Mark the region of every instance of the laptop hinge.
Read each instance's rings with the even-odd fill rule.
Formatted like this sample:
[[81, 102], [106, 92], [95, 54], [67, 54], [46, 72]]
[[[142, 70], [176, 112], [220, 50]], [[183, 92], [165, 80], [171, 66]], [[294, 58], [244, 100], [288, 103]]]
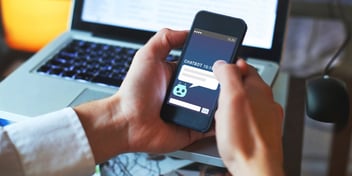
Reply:
[[94, 32], [91, 34], [95, 37], [98, 37], [113, 40], [123, 41], [126, 42], [140, 44], [145, 44], [149, 39], [152, 35], [146, 34], [146, 35], [135, 33], [135, 35], [133, 35], [133, 32], [127, 34], [124, 32], [118, 32], [114, 33], [108, 32]]

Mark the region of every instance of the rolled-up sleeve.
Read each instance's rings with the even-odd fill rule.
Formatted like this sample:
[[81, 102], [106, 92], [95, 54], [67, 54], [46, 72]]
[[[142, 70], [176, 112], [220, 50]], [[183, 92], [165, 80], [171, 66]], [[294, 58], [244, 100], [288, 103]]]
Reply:
[[38, 117], [12, 124], [0, 129], [0, 169], [2, 174], [7, 175], [91, 175], [95, 169], [95, 164], [93, 155], [83, 128], [78, 117], [72, 108], [65, 108], [65, 109]]

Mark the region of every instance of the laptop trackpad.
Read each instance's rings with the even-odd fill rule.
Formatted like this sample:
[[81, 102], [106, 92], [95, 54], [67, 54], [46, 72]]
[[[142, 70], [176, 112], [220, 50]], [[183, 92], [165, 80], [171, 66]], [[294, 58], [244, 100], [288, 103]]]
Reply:
[[103, 91], [98, 91], [90, 89], [85, 89], [73, 100], [69, 106], [73, 107], [83, 103], [87, 102], [104, 98], [108, 97], [112, 95], [111, 93], [101, 92]]

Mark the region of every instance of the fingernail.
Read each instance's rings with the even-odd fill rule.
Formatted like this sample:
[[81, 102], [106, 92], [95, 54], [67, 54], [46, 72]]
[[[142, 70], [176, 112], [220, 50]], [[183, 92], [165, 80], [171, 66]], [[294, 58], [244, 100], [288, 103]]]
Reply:
[[228, 63], [227, 62], [223, 60], [217, 60], [213, 65], [213, 69], [215, 65], [220, 65]]
[[224, 60], [217, 60], [216, 63], [219, 64], [225, 64], [228, 63]]

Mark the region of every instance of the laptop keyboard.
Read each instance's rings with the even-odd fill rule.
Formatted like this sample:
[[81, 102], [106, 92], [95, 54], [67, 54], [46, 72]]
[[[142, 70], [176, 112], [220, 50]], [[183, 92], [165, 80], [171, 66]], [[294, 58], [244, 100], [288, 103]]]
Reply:
[[[45, 74], [67, 78], [81, 81], [85, 81], [102, 84], [119, 87], [120, 86], [126, 75], [137, 49], [123, 47], [78, 40], [73, 40], [38, 69], [37, 72]], [[169, 55], [166, 59], [170, 61], [177, 60], [178, 56]]]

